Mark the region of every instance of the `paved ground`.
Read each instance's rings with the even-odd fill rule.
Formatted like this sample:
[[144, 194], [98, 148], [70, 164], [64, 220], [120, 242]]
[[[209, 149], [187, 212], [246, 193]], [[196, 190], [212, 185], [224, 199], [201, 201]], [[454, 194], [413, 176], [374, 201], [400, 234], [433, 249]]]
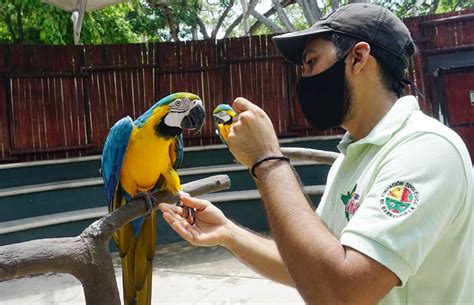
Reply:
[[[207, 248], [198, 248], [190, 246], [186, 243], [178, 243], [159, 247], [155, 260], [153, 286], [153, 304], [304, 304], [296, 290], [270, 281], [261, 277], [236, 259], [224, 249], [219, 247]], [[0, 305], [45, 304], [85, 304], [81, 284], [73, 277], [66, 274], [48, 274], [44, 275], [0, 282]], [[121, 277], [120, 260], [115, 256], [117, 282], [121, 293]]]

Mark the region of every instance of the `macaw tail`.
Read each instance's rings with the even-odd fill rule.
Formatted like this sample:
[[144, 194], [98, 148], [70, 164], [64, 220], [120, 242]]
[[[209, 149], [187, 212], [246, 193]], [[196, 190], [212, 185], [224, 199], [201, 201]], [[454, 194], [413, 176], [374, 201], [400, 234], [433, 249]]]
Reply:
[[151, 305], [153, 261], [155, 250], [157, 232], [156, 223], [156, 212], [153, 212], [145, 217], [137, 236], [135, 231], [131, 222], [118, 231], [117, 236], [120, 254], [122, 258], [122, 267], [124, 295], [124, 305]]

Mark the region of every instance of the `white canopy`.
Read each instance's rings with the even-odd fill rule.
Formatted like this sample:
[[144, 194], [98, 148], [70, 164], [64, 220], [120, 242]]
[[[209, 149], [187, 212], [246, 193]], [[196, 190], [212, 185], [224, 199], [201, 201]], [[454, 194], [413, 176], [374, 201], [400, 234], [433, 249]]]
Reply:
[[75, 45], [79, 44], [82, 25], [84, 13], [96, 10], [119, 3], [126, 0], [41, 0], [45, 3], [51, 4], [59, 8], [67, 11], [72, 12], [71, 19], [73, 23], [74, 37]]

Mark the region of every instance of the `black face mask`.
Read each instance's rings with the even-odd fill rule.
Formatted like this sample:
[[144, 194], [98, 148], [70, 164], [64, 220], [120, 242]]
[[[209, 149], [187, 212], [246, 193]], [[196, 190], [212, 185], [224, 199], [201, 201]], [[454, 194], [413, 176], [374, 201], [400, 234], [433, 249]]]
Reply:
[[345, 80], [345, 61], [346, 55], [344, 58], [339, 60], [332, 66], [321, 73], [307, 77], [302, 77], [298, 82], [296, 90], [298, 98], [302, 111], [312, 127], [320, 131], [326, 130], [333, 127], [341, 126], [349, 105], [348, 96], [349, 92]]

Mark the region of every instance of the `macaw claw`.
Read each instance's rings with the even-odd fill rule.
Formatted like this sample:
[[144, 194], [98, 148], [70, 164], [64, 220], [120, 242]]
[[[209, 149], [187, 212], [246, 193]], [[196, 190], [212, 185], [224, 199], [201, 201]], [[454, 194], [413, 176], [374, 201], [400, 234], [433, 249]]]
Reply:
[[187, 207], [187, 206], [183, 204], [181, 200], [175, 204], [183, 209], [183, 213], [182, 217], [187, 220], [190, 216], [191, 218], [191, 223], [189, 224], [193, 225], [195, 222], [195, 220], [196, 212], [194, 208]]
[[149, 192], [140, 192], [136, 194], [134, 198], [135, 200], [140, 199], [144, 200], [146, 202], [147, 206], [147, 214], [150, 214], [158, 204], [159, 203], [157, 199]]

